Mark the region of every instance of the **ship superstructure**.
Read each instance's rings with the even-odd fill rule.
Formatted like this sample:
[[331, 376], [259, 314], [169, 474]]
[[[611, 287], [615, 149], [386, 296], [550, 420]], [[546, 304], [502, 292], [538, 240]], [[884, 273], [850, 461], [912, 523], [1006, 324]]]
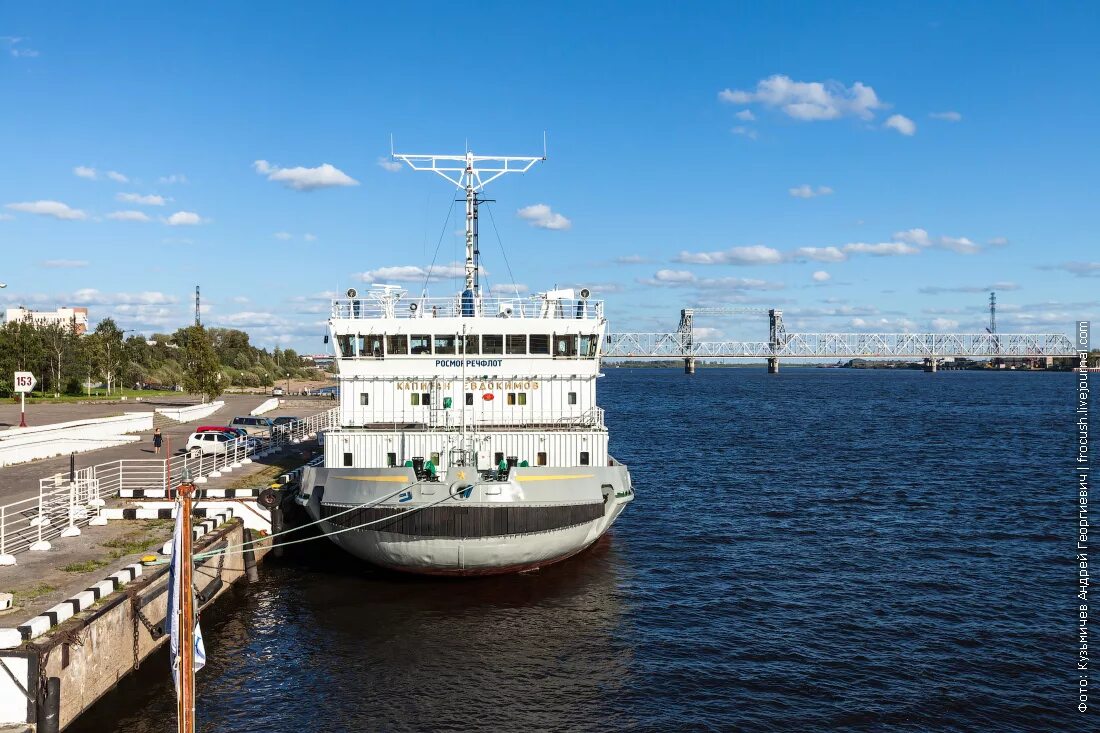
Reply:
[[339, 375], [340, 427], [325, 434], [324, 466], [306, 470], [299, 499], [337, 544], [372, 563], [396, 570], [445, 574], [484, 574], [525, 570], [561, 560], [589, 546], [604, 533], [634, 495], [628, 471], [608, 454], [608, 433], [595, 395], [605, 330], [604, 305], [585, 289], [554, 289], [528, 297], [486, 296], [480, 287], [477, 236], [479, 193], [486, 183], [507, 173], [527, 171], [540, 159], [467, 155], [461, 156], [396, 155], [415, 169], [440, 173], [466, 194], [466, 239], [465, 288], [453, 297], [414, 296], [398, 286], [379, 285], [332, 302], [329, 328]]

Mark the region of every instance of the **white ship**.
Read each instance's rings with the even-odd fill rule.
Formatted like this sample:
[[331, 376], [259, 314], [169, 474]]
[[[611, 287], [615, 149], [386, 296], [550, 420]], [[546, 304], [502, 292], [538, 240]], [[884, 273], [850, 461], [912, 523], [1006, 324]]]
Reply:
[[466, 206], [465, 288], [451, 298], [416, 297], [396, 286], [378, 286], [333, 302], [329, 328], [338, 367], [340, 427], [325, 433], [323, 466], [305, 469], [297, 499], [333, 542], [363, 560], [386, 569], [423, 574], [480, 575], [526, 571], [558, 562], [588, 548], [607, 531], [634, 495], [629, 471], [608, 453], [608, 433], [595, 395], [606, 325], [603, 304], [584, 289], [555, 289], [526, 298], [484, 296], [479, 283], [478, 207], [483, 186], [506, 173], [525, 172], [541, 159], [467, 155], [394, 155], [416, 170], [437, 172], [464, 191]]

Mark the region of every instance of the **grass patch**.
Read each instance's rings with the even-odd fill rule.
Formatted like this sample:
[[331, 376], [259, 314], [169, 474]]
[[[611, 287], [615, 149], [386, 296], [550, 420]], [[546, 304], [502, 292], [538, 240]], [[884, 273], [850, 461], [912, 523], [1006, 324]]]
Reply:
[[[47, 595], [57, 590], [57, 587], [46, 583], [40, 583], [28, 589], [13, 592], [13, 598], [20, 602], [31, 601], [43, 596]], [[19, 604], [13, 601], [13, 606]]]
[[71, 563], [60, 568], [63, 572], [76, 573], [80, 574], [94, 571], [108, 566], [108, 561], [100, 559], [91, 559], [84, 561]]

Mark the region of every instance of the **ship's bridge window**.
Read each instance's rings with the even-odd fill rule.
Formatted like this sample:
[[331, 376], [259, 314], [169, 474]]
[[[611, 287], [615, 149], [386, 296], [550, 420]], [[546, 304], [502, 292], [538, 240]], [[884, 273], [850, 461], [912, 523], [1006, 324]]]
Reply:
[[482, 335], [482, 354], [503, 354], [503, 335]]
[[383, 336], [379, 335], [368, 335], [360, 337], [360, 356], [370, 356], [380, 358], [383, 356]]
[[360, 396], [360, 406], [369, 406], [369, 393], [365, 392], [361, 392], [359, 396]]
[[577, 393], [573, 391], [567, 393], [567, 403], [570, 405], [577, 405]]
[[507, 354], [527, 354], [527, 336], [524, 334], [510, 334], [506, 336]]
[[590, 455], [588, 451], [582, 451], [579, 456], [580, 460], [580, 465], [590, 465]]
[[420, 393], [412, 392], [414, 393], [410, 393], [410, 404], [413, 406], [420, 406]]
[[573, 334], [554, 334], [554, 357], [575, 357], [577, 354], [577, 335]]
[[339, 356], [345, 358], [350, 357], [354, 355], [351, 336], [346, 334], [341, 334], [336, 336], [336, 343]]
[[548, 334], [531, 334], [529, 338], [530, 347], [529, 354], [550, 354], [550, 338]]
[[472, 392], [465, 392], [465, 404], [468, 406], [472, 406], [474, 403], [474, 396]]
[[390, 335], [386, 336], [386, 353], [392, 355], [404, 355], [408, 354], [408, 337], [403, 334], [399, 335]]
[[466, 335], [465, 337], [464, 354], [480, 354], [479, 345], [479, 335]]
[[431, 335], [410, 335], [410, 346], [411, 354], [415, 355], [422, 354], [431, 354]]
[[596, 358], [598, 337], [595, 335], [586, 335], [579, 336], [579, 354], [581, 358]]
[[456, 354], [456, 337], [452, 335], [436, 335], [434, 338], [434, 354]]

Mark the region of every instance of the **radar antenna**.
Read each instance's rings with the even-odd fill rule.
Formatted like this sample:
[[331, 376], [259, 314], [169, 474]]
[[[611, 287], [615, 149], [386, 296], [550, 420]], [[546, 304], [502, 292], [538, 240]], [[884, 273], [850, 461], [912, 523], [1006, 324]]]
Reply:
[[391, 156], [408, 164], [413, 170], [435, 172], [465, 192], [466, 209], [465, 258], [465, 289], [471, 297], [478, 295], [479, 286], [477, 277], [478, 235], [478, 206], [481, 201], [477, 194], [487, 185], [507, 173], [526, 173], [535, 163], [546, 159], [545, 154], [540, 157], [494, 156], [483, 156], [467, 152], [463, 155], [440, 155], [391, 153]]

